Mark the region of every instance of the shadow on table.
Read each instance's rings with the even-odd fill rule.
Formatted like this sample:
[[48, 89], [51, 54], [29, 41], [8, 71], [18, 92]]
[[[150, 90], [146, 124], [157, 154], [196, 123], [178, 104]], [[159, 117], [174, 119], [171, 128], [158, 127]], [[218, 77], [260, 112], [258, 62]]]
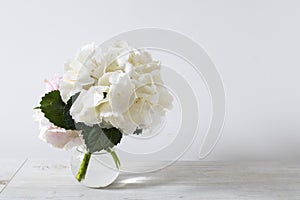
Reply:
[[173, 184], [192, 182], [190, 181], [193, 180], [206, 178], [208, 177], [204, 174], [206, 173], [201, 173], [201, 170], [198, 170], [198, 173], [190, 173], [189, 170], [184, 170], [184, 168], [180, 169], [172, 168], [173, 167], [170, 168], [161, 170], [153, 172], [136, 174], [132, 173], [124, 173], [120, 174], [117, 180], [111, 185], [106, 188], [109, 189], [113, 189], [111, 190], [118, 189], [134, 189], [159, 186], [166, 185], [164, 184], [168, 183], [168, 185]]

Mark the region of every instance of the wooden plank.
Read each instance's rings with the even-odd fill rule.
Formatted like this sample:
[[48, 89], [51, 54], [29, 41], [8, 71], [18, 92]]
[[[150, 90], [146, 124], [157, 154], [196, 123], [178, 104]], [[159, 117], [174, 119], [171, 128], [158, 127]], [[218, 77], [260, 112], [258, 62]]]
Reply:
[[10, 181], [12, 178], [16, 173], [22, 166], [26, 161], [27, 160], [18, 159], [20, 160], [1, 160], [0, 163], [1, 170], [0, 171], [0, 193], [3, 191], [6, 186]]
[[30, 160], [11, 182], [1, 195], [1, 199], [13, 200], [28, 199], [50, 199], [54, 200], [63, 199], [69, 200], [84, 199], [95, 200], [101, 199], [110, 200], [120, 199], [129, 200], [140, 199], [144, 200], [163, 199], [240, 199], [300, 199], [300, 163], [244, 163], [222, 162], [179, 162], [169, 167], [154, 173], [140, 174], [121, 174], [115, 183], [106, 189], [91, 189], [83, 187], [76, 182], [71, 173], [68, 162], [34, 161]]

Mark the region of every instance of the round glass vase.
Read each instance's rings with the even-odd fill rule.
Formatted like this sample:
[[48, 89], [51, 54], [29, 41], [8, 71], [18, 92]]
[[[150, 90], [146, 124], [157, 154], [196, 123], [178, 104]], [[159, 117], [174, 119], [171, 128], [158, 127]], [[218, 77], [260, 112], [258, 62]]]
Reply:
[[[78, 147], [75, 151], [72, 156], [71, 163], [71, 169], [74, 176], [80, 183], [87, 187], [92, 188], [103, 188], [108, 186], [114, 182], [117, 178], [119, 174], [119, 167], [117, 166], [112, 153], [114, 153], [112, 149], [110, 152], [104, 151], [97, 152], [90, 154], [86, 151], [84, 147]], [[80, 180], [78, 179], [78, 175], [82, 169], [85, 164], [86, 166], [86, 170], [84, 174]], [[86, 159], [88, 155], [88, 160]]]

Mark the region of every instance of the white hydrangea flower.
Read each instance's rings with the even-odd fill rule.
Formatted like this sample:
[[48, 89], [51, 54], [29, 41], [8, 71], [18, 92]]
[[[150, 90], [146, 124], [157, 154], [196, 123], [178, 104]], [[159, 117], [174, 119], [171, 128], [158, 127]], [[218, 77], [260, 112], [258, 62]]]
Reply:
[[110, 47], [106, 53], [102, 53], [101, 49], [93, 44], [88, 45], [81, 48], [75, 59], [66, 63], [64, 75], [60, 85], [60, 90], [62, 95], [63, 101], [67, 102], [70, 97], [80, 91], [79, 96], [72, 106], [70, 112], [76, 122], [83, 122], [89, 125], [100, 123], [103, 127], [115, 127], [121, 130], [123, 134], [131, 134], [137, 129], [150, 129], [158, 123], [165, 114], [166, 110], [172, 108], [173, 97], [164, 86], [160, 73], [161, 66], [160, 62], [154, 61], [149, 53], [144, 51], [138, 50], [131, 47], [124, 41], [119, 41]]

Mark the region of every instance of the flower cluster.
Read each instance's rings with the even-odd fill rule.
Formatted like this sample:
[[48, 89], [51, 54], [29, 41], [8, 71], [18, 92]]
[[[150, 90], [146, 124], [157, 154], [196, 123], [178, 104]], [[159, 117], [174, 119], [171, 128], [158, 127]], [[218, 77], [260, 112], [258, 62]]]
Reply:
[[[81, 48], [74, 59], [68, 60], [65, 64], [64, 73], [62, 77], [57, 76], [50, 80], [46, 80], [46, 92], [59, 90], [62, 101], [67, 104], [71, 97], [78, 94], [69, 111], [72, 118], [77, 123], [83, 123], [89, 126], [96, 124], [108, 129], [114, 127], [121, 131], [122, 134], [130, 134], [152, 129], [161, 121], [167, 110], [172, 108], [172, 96], [165, 87], [160, 74], [161, 63], [152, 59], [151, 55], [146, 51], [135, 49], [131, 47], [124, 41], [118, 41], [108, 48], [107, 52], [103, 52], [99, 46], [93, 44], [89, 44]], [[67, 130], [54, 124], [44, 117], [41, 111], [37, 110], [34, 118], [39, 122], [41, 131], [40, 138], [55, 147], [67, 149], [74, 146], [78, 146], [82, 141], [80, 130]]]
[[172, 105], [172, 97], [164, 86], [161, 77], [160, 70], [161, 66], [159, 62], [152, 59], [150, 54], [144, 51], [131, 48], [126, 42], [118, 42], [109, 48], [108, 52], [103, 54], [100, 48], [92, 44], [87, 45], [81, 48], [75, 59], [66, 62], [64, 75], [60, 85], [60, 89], [62, 97], [65, 102], [73, 95], [80, 92], [80, 94], [70, 110], [72, 116], [76, 122], [82, 122], [89, 125], [96, 124], [101, 124], [105, 127], [113, 126], [121, 130], [122, 134], [130, 134], [139, 129], [148, 129], [155, 126], [159, 122], [161, 117], [164, 116], [166, 109], [170, 109]]

